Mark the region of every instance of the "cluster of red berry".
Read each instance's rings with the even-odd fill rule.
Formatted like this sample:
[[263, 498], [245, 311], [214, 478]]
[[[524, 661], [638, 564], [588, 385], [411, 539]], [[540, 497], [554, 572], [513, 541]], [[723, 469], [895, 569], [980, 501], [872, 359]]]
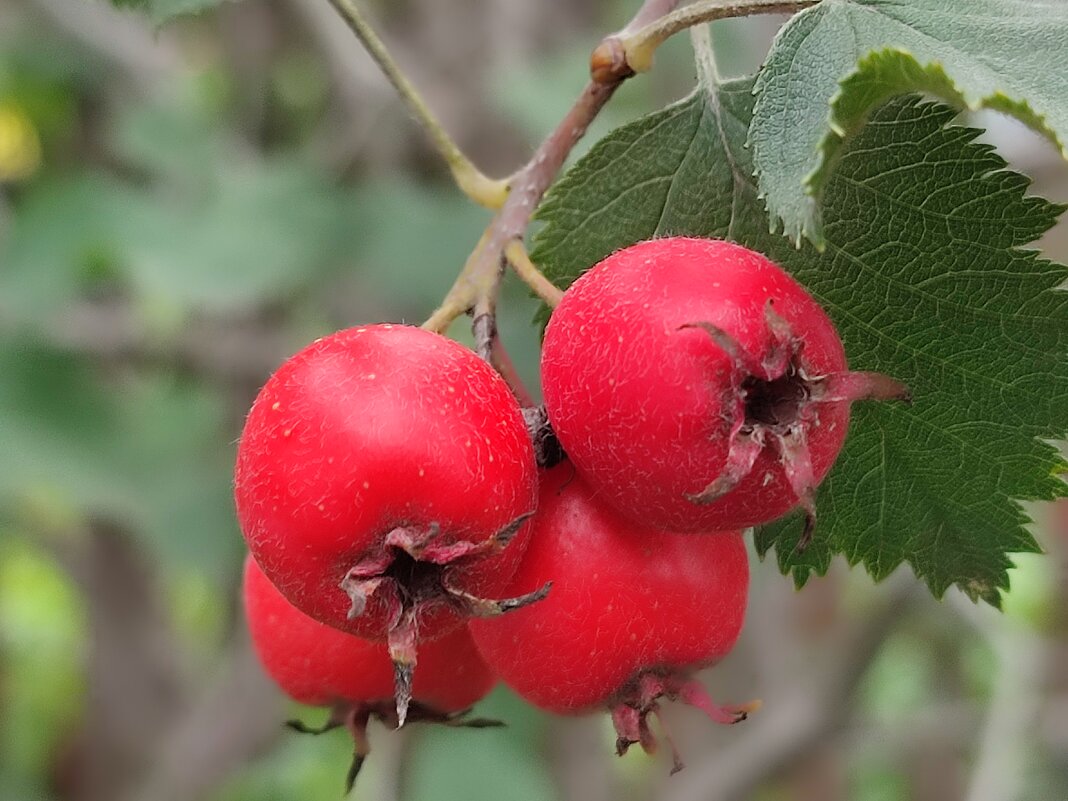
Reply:
[[357, 766], [366, 752], [365, 725], [372, 715], [399, 726], [408, 718], [457, 725], [487, 725], [463, 715], [500, 678], [529, 702], [556, 713], [610, 710], [621, 754], [634, 742], [651, 751], [655, 744], [647, 720], [663, 698], [690, 703], [723, 724], [741, 721], [754, 706], [720, 707], [692, 676], [729, 653], [743, 626], [749, 574], [742, 530], [803, 506], [808, 539], [815, 521], [814, 488], [830, 468], [845, 438], [851, 401], [864, 397], [907, 397], [904, 386], [877, 374], [848, 372], [843, 348], [829, 318], [803, 288], [764, 256], [727, 242], [673, 237], [641, 243], [606, 258], [568, 289], [547, 327], [542, 356], [545, 413], [566, 458], [553, 466], [535, 453], [527, 420], [503, 379], [471, 351], [438, 335], [408, 326], [382, 324], [345, 330], [317, 341], [285, 363], [268, 381], [251, 409], [240, 444], [236, 470], [236, 508], [250, 549], [244, 592], [253, 639], [267, 670], [295, 700], [332, 708], [326, 728], [347, 725], [356, 740]]

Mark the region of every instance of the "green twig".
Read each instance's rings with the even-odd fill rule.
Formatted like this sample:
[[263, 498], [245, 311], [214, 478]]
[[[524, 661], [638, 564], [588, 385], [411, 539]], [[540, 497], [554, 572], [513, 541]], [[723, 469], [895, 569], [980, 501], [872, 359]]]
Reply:
[[385, 45], [378, 36], [353, 0], [329, 0], [369, 53], [420, 124], [426, 131], [438, 152], [448, 165], [458, 187], [473, 201], [487, 208], [496, 210], [502, 206], [508, 194], [509, 181], [501, 179], [492, 179], [483, 174], [466, 156], [448, 134], [421, 96], [393, 59]]

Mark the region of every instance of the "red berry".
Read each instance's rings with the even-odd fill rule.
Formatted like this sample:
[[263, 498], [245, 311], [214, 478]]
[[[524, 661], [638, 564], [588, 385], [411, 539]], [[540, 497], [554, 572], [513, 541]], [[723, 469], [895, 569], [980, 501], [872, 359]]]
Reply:
[[[247, 620], [254, 647], [265, 670], [288, 696], [305, 705], [330, 707], [355, 703], [380, 707], [384, 714], [393, 713], [393, 669], [387, 646], [383, 643], [364, 640], [316, 621], [291, 605], [265, 576], [250, 554], [246, 559], [243, 590]], [[414, 678], [412, 702], [438, 714], [465, 710], [488, 693], [496, 681], [476, 651], [466, 627], [461, 627], [420, 648], [420, 669]]]
[[[396, 725], [393, 668], [386, 644], [364, 640], [320, 623], [292, 606], [275, 588], [249, 554], [245, 562], [243, 592], [247, 621], [254, 648], [265, 670], [286, 694], [302, 704], [329, 707], [332, 715], [322, 731], [344, 725], [348, 727], [356, 742], [356, 759], [350, 782], [368, 750], [365, 728], [372, 715]], [[461, 725], [465, 722], [457, 716], [486, 695], [496, 680], [479, 656], [466, 629], [462, 627], [422, 647], [420, 654], [420, 669], [414, 679], [411, 719]]]
[[484, 601], [499, 594], [516, 568], [527, 538], [522, 521], [533, 511], [536, 498], [536, 472], [532, 448], [519, 407], [503, 379], [471, 351], [444, 337], [413, 327], [384, 324], [344, 330], [316, 341], [284, 363], [266, 384], [252, 406], [238, 447], [234, 494], [241, 527], [256, 561], [289, 601], [315, 619], [368, 639], [388, 639], [397, 668], [398, 710], [403, 723], [405, 698], [415, 660], [416, 636], [428, 641], [460, 626], [466, 615], [495, 613], [513, 604]]
[[850, 402], [863, 397], [903, 397], [905, 387], [877, 374], [847, 372], [844, 350], [831, 321], [812, 297], [792, 278], [763, 255], [725, 241], [677, 237], [647, 241], [612, 254], [579, 278], [565, 294], [547, 326], [542, 357], [542, 375], [547, 413], [563, 448], [582, 475], [609, 501], [632, 519], [677, 531], [743, 528], [777, 518], [801, 502], [809, 513], [806, 540], [814, 517], [813, 492], [834, 462], [847, 432]]
[[473, 620], [469, 626], [478, 648], [493, 671], [525, 699], [544, 710], [567, 714], [610, 708], [616, 725], [620, 753], [635, 741], [653, 747], [645, 716], [658, 710], [658, 698], [665, 696], [698, 706], [719, 722], [736, 723], [753, 707], [728, 709], [716, 706], [692, 678], [693, 672], [716, 663], [731, 650], [741, 631], [746, 606], [749, 571], [744, 539], [736, 532], [696, 536], [668, 532], [630, 522], [595, 498], [595, 493], [566, 462], [542, 475], [541, 495], [530, 546], [509, 590], [523, 592], [552, 580], [554, 589], [545, 600], [497, 619]]

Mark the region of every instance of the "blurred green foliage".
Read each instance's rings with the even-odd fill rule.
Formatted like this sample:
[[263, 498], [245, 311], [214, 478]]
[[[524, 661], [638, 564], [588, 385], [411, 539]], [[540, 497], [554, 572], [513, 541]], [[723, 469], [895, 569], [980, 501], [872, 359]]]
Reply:
[[[79, 43], [20, 0], [0, 10], [0, 269], [0, 800], [58, 799], [63, 767], [88, 705], [91, 603], [64, 563], [96, 518], [120, 523], [158, 575], [157, 590], [192, 686], [207, 685], [234, 639], [236, 586], [242, 549], [229, 494], [234, 443], [255, 384], [248, 373], [267, 376], [262, 353], [232, 375], [180, 355], [190, 334], [224, 323], [275, 337], [263, 347], [275, 360], [333, 328], [373, 319], [418, 321], [440, 300], [489, 217], [444, 182], [441, 167], [410, 158], [384, 170], [354, 157], [337, 162], [322, 143], [324, 132], [337, 134], [330, 74], [319, 48], [276, 7], [261, 6], [284, 21], [261, 84], [242, 76], [226, 52], [244, 32], [226, 7], [178, 27], [183, 63], [147, 90], [98, 48]], [[507, 730], [465, 731], [413, 727], [400, 797], [417, 801], [551, 801], [561, 793], [550, 757], [553, 735], [547, 718], [499, 689], [477, 711], [509, 722]], [[342, 732], [315, 738], [280, 734], [217, 792], [216, 801], [337, 799], [352, 746]], [[590, 36], [576, 30], [576, 41], [485, 78], [489, 104], [529, 143], [547, 131], [581, 86]], [[860, 711], [877, 726], [921, 710], [939, 693], [937, 637], [919, 626], [889, 639], [862, 688]], [[611, 128], [679, 96], [692, 85], [693, 65], [683, 36], [659, 54], [656, 73], [622, 90], [583, 147]], [[501, 334], [527, 383], [537, 386], [538, 339], [531, 322], [536, 305], [517, 282], [508, 280], [501, 309]], [[1048, 562], [1028, 560], [1018, 570], [1027, 577], [1006, 600], [1007, 618], [1043, 632], [1054, 625], [1055, 576]], [[868, 751], [850, 763], [849, 783], [856, 801], [905, 801], [910, 790], [893, 758]], [[956, 633], [967, 691], [984, 700], [991, 692], [996, 664], [988, 648]], [[755, 68], [761, 53], [739, 22], [717, 29], [720, 53], [736, 73]], [[641, 796], [664, 765], [636, 754], [612, 765], [633, 799]], [[389, 778], [388, 765], [370, 759], [353, 797], [372, 801]], [[151, 20], [207, 5], [200, 0], [151, 0]], [[625, 18], [633, 2], [594, 2], [606, 30]], [[245, 119], [248, 94], [258, 88], [264, 113], [257, 125]], [[384, 729], [374, 727], [371, 745], [385, 754], [393, 747]], [[119, 329], [84, 326], [86, 308], [107, 313], [88, 318]], [[316, 722], [322, 712], [294, 708], [293, 714]], [[606, 760], [613, 744], [607, 728], [601, 739]], [[781, 786], [763, 798], [790, 798]], [[464, 324], [451, 333], [469, 342]], [[374, 136], [394, 136], [385, 125]]]

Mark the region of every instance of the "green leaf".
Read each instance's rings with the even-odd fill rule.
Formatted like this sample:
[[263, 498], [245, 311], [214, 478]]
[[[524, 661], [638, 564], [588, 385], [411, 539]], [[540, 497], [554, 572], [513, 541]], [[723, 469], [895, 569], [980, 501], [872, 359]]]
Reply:
[[950, 125], [954, 110], [913, 97], [896, 99], [873, 114], [869, 126], [843, 145], [838, 168], [827, 184], [824, 202], [826, 249], [822, 254], [808, 244], [796, 251], [786, 239], [769, 233], [744, 144], [752, 100], [748, 81], [700, 88], [690, 99], [617, 130], [603, 140], [553, 188], [538, 214], [547, 224], [537, 235], [533, 257], [561, 287], [611, 251], [654, 236], [681, 234], [729, 238], [768, 254], [806, 286], [833, 318], [855, 369], [880, 371], [906, 381], [914, 392], [913, 406], [872, 402], [855, 406], [851, 437], [818, 495], [819, 525], [814, 543], [802, 555], [794, 552], [801, 526], [794, 516], [758, 530], [755, 543], [762, 554], [775, 547], [780, 568], [801, 584], [814, 572], [823, 573], [836, 553], [882, 579], [904, 561], [940, 596], [952, 583], [996, 606], [1008, 583], [1009, 553], [1037, 550], [1018, 499], [1050, 499], [1066, 493], [1063, 457], [1045, 441], [1064, 437], [1068, 421], [1068, 293], [1057, 291], [1068, 271], [1021, 248], [1050, 228], [1060, 210], [1042, 199], [1025, 197], [1027, 179], [1009, 171], [991, 148], [974, 142], [979, 131]]
[[894, 95], [920, 91], [933, 94], [961, 108], [991, 107], [1015, 116], [1053, 140], [1068, 159], [1068, 3], [1056, 0], [917, 0], [827, 0], [795, 17], [780, 31], [756, 84], [757, 98], [750, 135], [759, 186], [773, 220], [781, 220], [786, 234], [796, 240], [803, 234], [821, 247], [824, 240], [818, 195], [827, 182], [827, 157], [836, 151], [843, 138], [857, 133], [869, 112]]

